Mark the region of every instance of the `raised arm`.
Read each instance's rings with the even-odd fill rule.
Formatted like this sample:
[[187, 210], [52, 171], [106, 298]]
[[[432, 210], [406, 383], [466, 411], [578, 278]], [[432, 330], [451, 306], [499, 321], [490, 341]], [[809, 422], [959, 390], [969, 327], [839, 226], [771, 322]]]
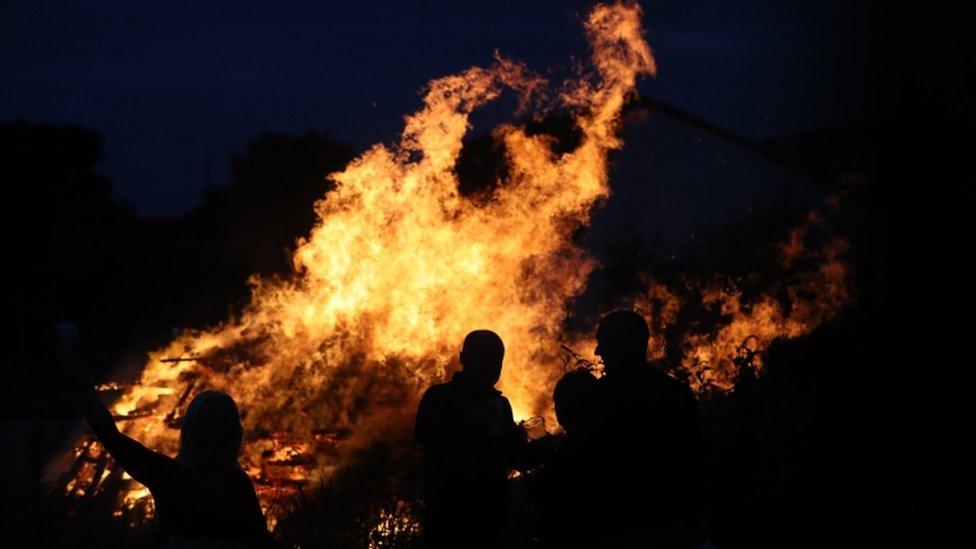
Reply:
[[109, 410], [105, 407], [86, 374], [80, 355], [77, 328], [72, 324], [62, 324], [58, 328], [60, 338], [59, 361], [64, 374], [77, 394], [80, 405], [89, 425], [99, 441], [118, 464], [133, 478], [151, 489], [159, 483], [167, 481], [178, 466], [174, 460], [151, 450], [119, 431]]
[[81, 389], [81, 403], [83, 411], [89, 425], [99, 441], [122, 469], [134, 479], [151, 489], [160, 482], [165, 482], [176, 465], [175, 461], [144, 446], [137, 441], [119, 431], [111, 414], [90, 384]]

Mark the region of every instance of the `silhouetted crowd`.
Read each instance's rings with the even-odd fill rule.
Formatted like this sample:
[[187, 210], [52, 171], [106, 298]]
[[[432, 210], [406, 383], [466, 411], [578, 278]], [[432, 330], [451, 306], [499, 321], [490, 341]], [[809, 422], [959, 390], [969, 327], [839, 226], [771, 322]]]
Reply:
[[[633, 311], [617, 311], [604, 318], [598, 328], [596, 353], [605, 365], [600, 378], [584, 368], [568, 372], [556, 384], [552, 400], [563, 435], [548, 435], [540, 418], [517, 424], [509, 401], [494, 387], [501, 375], [505, 347], [499, 335], [484, 329], [467, 334], [460, 353], [461, 368], [448, 382], [432, 386], [424, 393], [417, 411], [415, 436], [424, 449], [425, 467], [423, 538], [429, 548], [503, 547], [513, 542], [506, 538], [511, 474], [516, 471], [532, 473], [528, 489], [539, 511], [541, 543], [548, 547], [637, 547], [670, 548], [697, 547], [703, 534], [698, 522], [700, 434], [697, 403], [687, 386], [646, 361], [649, 333], [645, 320]], [[167, 547], [265, 547], [273, 544], [251, 482], [237, 462], [244, 438], [238, 408], [230, 396], [213, 390], [201, 393], [191, 401], [182, 424], [179, 455], [173, 458], [151, 450], [121, 432], [80, 368], [74, 325], [62, 325], [62, 358], [76, 384], [89, 425], [116, 463], [151, 491], [162, 535]]]
[[697, 403], [687, 386], [646, 361], [649, 333], [645, 320], [633, 311], [616, 311], [603, 319], [598, 329], [596, 354], [603, 360], [603, 375], [599, 379], [585, 369], [567, 372], [554, 388], [553, 402], [558, 420], [566, 434], [534, 438], [515, 422], [509, 402], [494, 386], [500, 378], [505, 346], [498, 335], [485, 329], [472, 332], [465, 338], [460, 356], [462, 368], [450, 381], [429, 388], [418, 405], [415, 436], [424, 448], [426, 463], [424, 537], [430, 547], [498, 547], [506, 544], [510, 471], [532, 471], [531, 494], [541, 513], [543, 544], [552, 547], [694, 547], [701, 543], [702, 530], [698, 520], [700, 452], [700, 432]]

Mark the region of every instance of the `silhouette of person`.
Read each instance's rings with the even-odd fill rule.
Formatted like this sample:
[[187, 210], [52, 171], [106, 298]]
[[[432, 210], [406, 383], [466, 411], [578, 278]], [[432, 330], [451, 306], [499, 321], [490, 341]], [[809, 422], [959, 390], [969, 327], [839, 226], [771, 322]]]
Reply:
[[557, 420], [566, 433], [558, 441], [536, 476], [532, 492], [539, 508], [543, 546], [549, 547], [583, 546], [590, 538], [586, 527], [588, 519], [588, 508], [592, 501], [594, 476], [591, 467], [592, 458], [588, 456], [587, 434], [593, 430], [593, 422], [596, 418], [593, 402], [597, 387], [597, 378], [584, 368], [565, 373], [555, 386], [553, 399]]
[[602, 358], [605, 373], [597, 382], [594, 397], [596, 420], [585, 438], [594, 471], [598, 471], [599, 480], [592, 483], [594, 507], [590, 509], [595, 543], [602, 546], [693, 547], [701, 541], [697, 510], [700, 461], [699, 424], [697, 403], [689, 388], [646, 361], [649, 330], [643, 317], [635, 311], [615, 311], [603, 318], [598, 328], [596, 354]]
[[497, 547], [501, 545], [507, 518], [508, 472], [526, 451], [526, 434], [515, 424], [510, 403], [494, 386], [500, 377], [504, 353], [504, 343], [496, 333], [486, 330], [475, 330], [465, 337], [460, 355], [462, 370], [455, 373], [450, 381], [430, 387], [423, 396], [418, 407], [415, 428], [416, 439], [423, 446], [425, 459], [425, 496], [424, 539], [430, 547]]
[[119, 466], [134, 479], [148, 488], [153, 497], [159, 528], [168, 548], [187, 547], [219, 547], [230, 549], [272, 546], [272, 541], [252, 483], [237, 461], [243, 442], [243, 431], [237, 406], [229, 395], [216, 391], [205, 391], [197, 395], [188, 406], [181, 428], [179, 453], [175, 459], [153, 451], [119, 431], [109, 411], [80, 370], [80, 364], [72, 349], [62, 349], [62, 361], [71, 362], [69, 374], [80, 393], [82, 407], [88, 423], [97, 438]]
[[553, 394], [553, 401], [557, 420], [569, 436], [586, 429], [587, 423], [593, 420], [592, 399], [598, 383], [597, 378], [589, 371], [585, 369], [578, 369], [566, 373], [556, 384]]

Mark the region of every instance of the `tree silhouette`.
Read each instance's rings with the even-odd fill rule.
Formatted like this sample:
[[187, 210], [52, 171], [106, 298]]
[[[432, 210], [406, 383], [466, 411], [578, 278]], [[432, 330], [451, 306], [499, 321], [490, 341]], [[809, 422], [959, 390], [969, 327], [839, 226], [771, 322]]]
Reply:
[[232, 156], [230, 183], [207, 189], [201, 205], [189, 214], [188, 221], [205, 244], [199, 267], [202, 282], [216, 303], [239, 301], [246, 293], [245, 282], [251, 274], [273, 275], [287, 273], [291, 268], [291, 255], [298, 237], [307, 235], [315, 223], [314, 202], [324, 198], [334, 184], [325, 177], [330, 173], [341, 170], [353, 157], [353, 149], [319, 133], [311, 132], [300, 136], [266, 133], [249, 142], [245, 153]]
[[91, 328], [90, 346], [95, 353], [106, 348], [106, 338], [98, 336], [114, 329], [112, 315], [113, 291], [125, 262], [133, 216], [131, 208], [113, 199], [109, 180], [95, 171], [102, 159], [103, 137], [95, 131], [82, 127], [41, 124], [18, 120], [0, 124], [0, 149], [3, 159], [7, 213], [4, 217], [8, 245], [4, 248], [12, 278], [8, 293], [8, 312], [14, 320], [15, 329], [7, 334], [11, 340], [5, 346], [13, 360], [4, 363], [4, 375], [14, 389], [21, 382], [45, 382], [43, 370], [36, 367], [47, 362], [48, 338], [53, 324], [63, 319], [71, 318]]

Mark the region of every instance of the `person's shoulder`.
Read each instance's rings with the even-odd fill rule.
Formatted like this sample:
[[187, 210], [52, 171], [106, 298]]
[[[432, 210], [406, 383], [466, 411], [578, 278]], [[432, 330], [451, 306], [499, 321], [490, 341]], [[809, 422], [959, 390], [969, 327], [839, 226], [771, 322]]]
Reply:
[[664, 390], [671, 394], [685, 396], [693, 396], [690, 387], [685, 382], [668, 372], [664, 365], [651, 363], [648, 369], [650, 374], [653, 375], [654, 381], [657, 384]]
[[672, 375], [661, 369], [656, 369], [660, 378], [659, 384], [661, 389], [662, 395], [675, 405], [687, 408], [693, 408], [697, 409], [698, 403], [694, 393], [688, 383]]
[[250, 476], [245, 472], [243, 468], [239, 467], [234, 467], [232, 470], [232, 477], [235, 481], [244, 482], [251, 484], [252, 480]]
[[158, 473], [162, 473], [170, 477], [184, 474], [185, 470], [182, 464], [175, 458], [154, 450], [146, 448], [151, 453], [147, 454], [151, 458], [153, 465]]
[[604, 374], [599, 378], [594, 386], [594, 390], [596, 395], [604, 395], [613, 390], [616, 383], [608, 375]]
[[451, 382], [444, 382], [442, 383], [434, 384], [427, 388], [424, 394], [427, 395], [437, 395], [445, 393], [451, 390]]
[[453, 392], [449, 382], [446, 382], [433, 385], [427, 388], [422, 395], [421, 402], [425, 402], [436, 401], [447, 397]]
[[255, 489], [254, 483], [251, 477], [241, 468], [234, 468], [231, 474], [231, 479], [237, 490], [254, 493]]
[[667, 373], [658, 363], [649, 362], [639, 365], [631, 370], [616, 383], [616, 392], [622, 396], [629, 396], [645, 402], [649, 395], [657, 395], [656, 399], [662, 397], [673, 399], [687, 390], [687, 386], [679, 380]]
[[668, 372], [672, 371], [668, 362], [660, 361], [651, 361], [647, 363], [647, 367], [644, 369], [645, 375], [653, 379], [653, 381], [669, 389], [677, 391], [687, 389], [687, 385], [673, 375]]
[[502, 407], [506, 409], [511, 412], [512, 411], [512, 407], [509, 399], [500, 392], [498, 392], [497, 398], [501, 403]]

